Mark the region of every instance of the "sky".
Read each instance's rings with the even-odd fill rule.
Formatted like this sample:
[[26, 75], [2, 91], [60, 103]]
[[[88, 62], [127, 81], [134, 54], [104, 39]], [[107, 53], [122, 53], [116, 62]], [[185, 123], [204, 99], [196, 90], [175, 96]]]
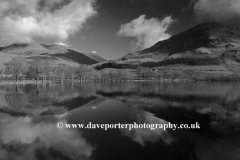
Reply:
[[61, 44], [77, 50], [84, 53], [95, 53], [107, 59], [117, 59], [129, 53], [150, 47], [159, 41], [167, 39], [174, 35], [179, 33], [205, 21], [230, 22], [236, 22], [240, 20], [240, 0], [0, 0], [0, 46], [6, 46], [15, 43], [33, 43], [31, 42], [50, 44]]

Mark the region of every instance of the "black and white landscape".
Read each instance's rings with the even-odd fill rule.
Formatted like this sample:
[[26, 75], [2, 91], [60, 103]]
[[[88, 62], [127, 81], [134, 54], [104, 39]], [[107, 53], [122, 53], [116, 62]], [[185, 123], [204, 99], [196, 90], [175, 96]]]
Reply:
[[[119, 160], [159, 159], [170, 160], [240, 160], [240, 4], [240, 0], [62, 0], [0, 0], [0, 160]], [[158, 125], [163, 126], [174, 124], [178, 126], [183, 125], [199, 124], [197, 128], [158, 128], [154, 129], [144, 128], [116, 128], [107, 130], [95, 127], [103, 124], [113, 125], [120, 124]], [[66, 128], [66, 124], [97, 124], [94, 128]], [[64, 126], [59, 128], [59, 123]]]

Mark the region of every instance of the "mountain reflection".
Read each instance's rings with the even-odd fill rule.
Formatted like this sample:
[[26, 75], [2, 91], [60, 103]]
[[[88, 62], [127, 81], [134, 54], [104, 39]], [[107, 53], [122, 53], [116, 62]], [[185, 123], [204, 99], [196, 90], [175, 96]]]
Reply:
[[[21, 85], [17, 86], [5, 85], [0, 86], [0, 159], [3, 160], [33, 160], [56, 159], [63, 160], [86, 159], [113, 159], [113, 155], [117, 155], [117, 159], [157, 159], [210, 160], [214, 159], [225, 160], [231, 159], [237, 160], [240, 156], [240, 85], [236, 83], [179, 83], [125, 82], [123, 83], [115, 82], [109, 83], [98, 83], [39, 85]], [[115, 130], [87, 129], [56, 129], [56, 122], [73, 123], [86, 123], [113, 124], [117, 123], [130, 124], [134, 123], [161, 124], [169, 123], [178, 124], [191, 124], [197, 122], [200, 124], [201, 129], [179, 129], [173, 130], [169, 129], [165, 130], [161, 129], [152, 130], [148, 129], [134, 129], [130, 130], [126, 129]]]
[[47, 114], [45, 113], [52, 114], [61, 114], [67, 111], [81, 106], [88, 103], [97, 98], [95, 95], [95, 88], [93, 85], [92, 87], [88, 86], [75, 84], [75, 85], [68, 84], [66, 85], [53, 84], [49, 85], [21, 85], [17, 86], [13, 85], [0, 86], [0, 111], [3, 111], [13, 115], [34, 115]]
[[214, 160], [212, 159], [221, 160], [229, 160], [227, 159], [235, 160], [239, 160], [240, 156], [240, 144], [239, 146], [240, 141], [239, 136], [237, 137], [233, 137], [225, 139], [219, 139], [215, 141], [205, 140], [206, 141], [199, 139], [199, 140], [196, 145], [196, 154], [199, 159], [200, 160]]
[[131, 91], [125, 91], [124, 87], [117, 91], [115, 88], [104, 90], [97, 90], [98, 95], [105, 97], [111, 98], [122, 102], [127, 105], [134, 108], [140, 108], [144, 110], [152, 113], [159, 118], [167, 121], [173, 123], [181, 124], [182, 123], [194, 123], [197, 121], [202, 123], [203, 130], [207, 131], [211, 130], [217, 134], [229, 134], [232, 132], [240, 132], [240, 127], [237, 126], [240, 122], [240, 85], [232, 83], [223, 83], [225, 84], [217, 83], [175, 83], [167, 83], [154, 84], [140, 84], [139, 88], [133, 86]]
[[86, 159], [90, 157], [93, 151], [93, 147], [82, 137], [81, 132], [76, 130], [64, 129], [58, 129], [55, 124], [59, 121], [66, 123], [66, 120], [57, 118], [52, 116], [41, 117], [41, 119], [35, 118], [24, 117], [20, 118], [9, 117], [5, 116], [3, 122], [1, 119], [0, 154], [0, 159], [4, 159], [19, 160], [23, 159], [28, 160], [42, 159], [38, 157], [47, 156], [46, 160], [47, 159], [55, 159], [59, 158], [66, 159], [75, 159], [79, 158]]

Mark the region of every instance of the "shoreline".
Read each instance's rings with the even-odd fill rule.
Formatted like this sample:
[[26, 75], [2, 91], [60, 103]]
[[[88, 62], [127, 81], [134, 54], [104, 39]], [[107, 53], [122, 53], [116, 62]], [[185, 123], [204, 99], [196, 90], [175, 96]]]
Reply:
[[101, 82], [105, 83], [106, 82], [239, 82], [240, 80], [233, 79], [231, 80], [218, 79], [214, 80], [208, 80], [200, 79], [202, 80], [194, 79], [166, 79], [162, 78], [164, 79], [150, 80], [116, 80], [100, 80], [96, 81], [92, 80], [78, 81], [72, 81], [64, 80], [63, 82], [57, 81], [45, 81], [45, 82], [33, 80], [22, 80], [17, 82], [15, 81], [7, 81], [5, 80], [0, 82], [0, 85], [8, 85], [15, 84], [13, 85], [30, 84], [55, 84], [60, 83], [58, 84], [65, 83], [80, 83]]

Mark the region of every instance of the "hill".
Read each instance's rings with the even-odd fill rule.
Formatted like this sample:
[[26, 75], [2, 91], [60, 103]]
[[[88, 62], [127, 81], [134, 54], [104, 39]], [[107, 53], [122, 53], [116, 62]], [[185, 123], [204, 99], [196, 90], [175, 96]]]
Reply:
[[240, 24], [236, 23], [226, 23], [206, 22], [189, 29], [183, 32], [173, 36], [166, 40], [158, 42], [149, 48], [143, 50], [128, 54], [121, 58], [110, 63], [111, 62], [96, 65], [96, 68], [106, 68], [110, 66], [116, 66], [119, 68], [124, 68], [128, 67], [132, 68], [136, 68], [139, 66], [143, 66], [163, 70], [193, 70], [199, 74], [210, 74], [214, 73], [219, 74], [240, 74]]
[[4, 68], [5, 67], [5, 63], [9, 62], [11, 59], [17, 56], [22, 57], [29, 61], [38, 60], [44, 59], [49, 61], [53, 64], [65, 64], [74, 67], [78, 67], [79, 64], [84, 64], [89, 65], [96, 64], [100, 62], [104, 62], [105, 59], [104, 59], [97, 55], [91, 54], [85, 54], [77, 51], [73, 49], [70, 49], [64, 46], [55, 44], [53, 45], [39, 44], [35, 43], [32, 43], [28, 44], [13, 44], [5, 47], [1, 47], [0, 50], [0, 69]]

